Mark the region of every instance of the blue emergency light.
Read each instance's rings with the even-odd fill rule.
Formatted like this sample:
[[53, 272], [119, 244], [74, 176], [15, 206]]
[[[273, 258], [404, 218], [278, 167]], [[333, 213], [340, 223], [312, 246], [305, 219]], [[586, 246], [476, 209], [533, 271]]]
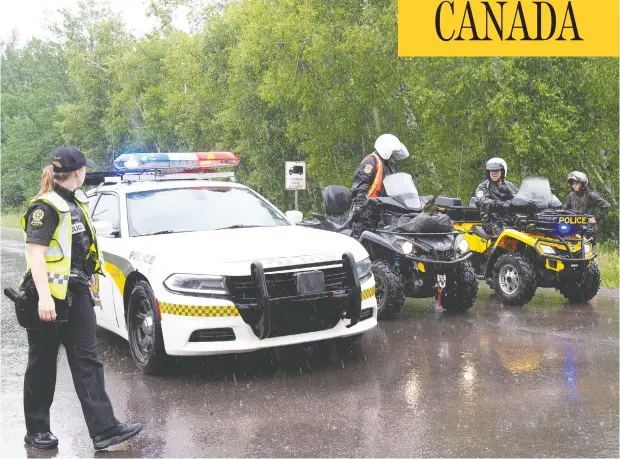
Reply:
[[140, 171], [157, 169], [159, 170], [172, 169], [177, 170], [181, 169], [186, 171], [205, 170], [223, 167], [233, 167], [239, 164], [240, 158], [232, 152], [192, 152], [188, 153], [141, 153], [123, 154], [116, 158], [113, 163], [116, 169], [122, 171]]
[[565, 236], [573, 233], [573, 225], [566, 223], [558, 223], [556, 226], [556, 230], [560, 235]]

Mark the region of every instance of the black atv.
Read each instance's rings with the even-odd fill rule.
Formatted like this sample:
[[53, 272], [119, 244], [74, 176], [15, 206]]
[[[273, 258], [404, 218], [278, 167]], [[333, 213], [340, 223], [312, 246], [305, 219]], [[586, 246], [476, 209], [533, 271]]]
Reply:
[[448, 311], [467, 311], [474, 303], [479, 289], [475, 271], [469, 261], [471, 253], [462, 231], [455, 230], [450, 219], [444, 215], [429, 215], [423, 211], [432, 204], [433, 196], [420, 197], [411, 176], [405, 172], [387, 176], [383, 185], [388, 197], [372, 198], [349, 215], [351, 204], [351, 193], [346, 187], [328, 186], [324, 191], [325, 216], [314, 213], [315, 221], [305, 222], [305, 225], [346, 234], [360, 241], [370, 254], [377, 290], [378, 316], [381, 320], [395, 318], [400, 314], [406, 297], [419, 298], [436, 297], [439, 306]]

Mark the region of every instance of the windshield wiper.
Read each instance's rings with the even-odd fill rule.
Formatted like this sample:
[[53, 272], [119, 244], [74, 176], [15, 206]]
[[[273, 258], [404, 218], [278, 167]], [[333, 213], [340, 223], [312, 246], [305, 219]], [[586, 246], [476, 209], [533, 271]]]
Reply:
[[262, 227], [265, 225], [248, 225], [238, 224], [236, 225], [232, 225], [227, 227], [217, 228], [214, 230], [223, 230], [232, 229], [249, 228]]
[[143, 236], [156, 235], [167, 234], [171, 234], [175, 232], [171, 230], [163, 230], [154, 233], [144, 234]]

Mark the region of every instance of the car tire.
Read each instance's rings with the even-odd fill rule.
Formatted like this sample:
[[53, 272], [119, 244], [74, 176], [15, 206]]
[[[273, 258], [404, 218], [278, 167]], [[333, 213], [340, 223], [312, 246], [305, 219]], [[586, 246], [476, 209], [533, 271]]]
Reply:
[[583, 280], [579, 286], [573, 280], [561, 279], [558, 287], [559, 292], [572, 303], [585, 303], [592, 299], [598, 292], [600, 285], [601, 275], [597, 263], [593, 261], [586, 270]]
[[404, 285], [400, 271], [397, 267], [383, 260], [373, 260], [371, 269], [375, 279], [376, 289], [377, 309], [378, 319], [385, 320], [389, 320], [397, 318], [400, 314], [404, 305], [405, 298], [404, 291]]
[[529, 259], [521, 253], [507, 253], [499, 257], [493, 268], [493, 282], [497, 287], [495, 291], [500, 297], [503, 303], [509, 305], [522, 307], [531, 301], [537, 289], [537, 280], [535, 268]]
[[154, 294], [148, 282], [141, 280], [136, 283], [130, 295], [127, 313], [127, 325], [130, 350], [135, 363], [142, 372], [153, 375], [165, 374], [170, 358], [165, 351], [158, 309]]
[[467, 260], [456, 267], [452, 279], [448, 278], [448, 282], [445, 289], [441, 293], [441, 304], [444, 309], [449, 312], [464, 312], [471, 308], [475, 302], [478, 294], [478, 279], [474, 268]]

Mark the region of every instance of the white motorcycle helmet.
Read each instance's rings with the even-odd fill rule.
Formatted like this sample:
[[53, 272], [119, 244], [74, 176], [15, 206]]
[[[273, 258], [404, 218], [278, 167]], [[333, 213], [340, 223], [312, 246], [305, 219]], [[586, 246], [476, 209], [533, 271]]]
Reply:
[[502, 158], [496, 157], [487, 161], [486, 167], [487, 175], [492, 171], [502, 170], [502, 174], [501, 178], [505, 180], [507, 175], [507, 164]]
[[383, 134], [376, 139], [374, 146], [375, 150], [383, 160], [389, 160], [393, 155], [396, 160], [401, 160], [408, 157], [409, 153], [406, 147], [400, 141], [397, 137], [391, 134]]
[[586, 187], [588, 184], [588, 178], [586, 174], [582, 172], [578, 171], [572, 171], [568, 176], [567, 180], [570, 185], [571, 181], [576, 181], [581, 183], [582, 187]]

